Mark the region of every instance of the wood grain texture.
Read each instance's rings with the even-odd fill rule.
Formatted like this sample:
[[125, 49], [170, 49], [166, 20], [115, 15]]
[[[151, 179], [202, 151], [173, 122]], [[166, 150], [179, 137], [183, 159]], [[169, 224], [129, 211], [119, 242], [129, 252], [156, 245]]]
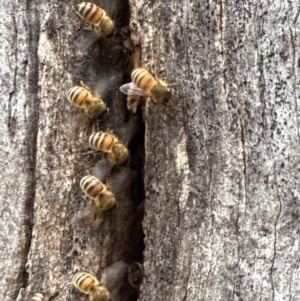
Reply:
[[[233, 1], [158, 1], [130, 0], [131, 14], [130, 22], [134, 44], [141, 49], [141, 65], [173, 85], [177, 95], [167, 107], [147, 99], [145, 111], [145, 165], [143, 170], [143, 124], [139, 121], [140, 129], [130, 146], [132, 153], [130, 164], [126, 168], [112, 170], [112, 178], [124, 175], [137, 180], [118, 194], [118, 207], [102, 216], [96, 215], [80, 219], [89, 204], [79, 187], [79, 180], [98, 163], [99, 155], [89, 153], [88, 138], [93, 131], [107, 128], [119, 130], [121, 135], [132, 115], [126, 111], [126, 98], [118, 93], [118, 87], [129, 80], [127, 55], [118, 36], [89, 42], [90, 33], [81, 29], [82, 23], [71, 7], [79, 1], [26, 1], [10, 0], [2, 3], [0, 26], [2, 35], [1, 52], [1, 112], [2, 132], [0, 164], [3, 178], [0, 185], [1, 215], [0, 226], [1, 256], [0, 300], [25, 300], [35, 292], [42, 292], [53, 300], [88, 300], [86, 296], [75, 291], [70, 284], [73, 274], [84, 268], [103, 278], [113, 291], [113, 301], [134, 301], [136, 297], [125, 282], [127, 265], [134, 261], [142, 261], [141, 203], [144, 197], [143, 176], [146, 197], [143, 227], [145, 238], [144, 264], [145, 276], [139, 300], [178, 300], [182, 301], [215, 300], [300, 300], [299, 284], [299, 172], [300, 168], [299, 139], [299, 8], [297, 1], [249, 2]], [[111, 110], [96, 120], [89, 119], [67, 101], [66, 91], [81, 80], [101, 94]], [[121, 28], [128, 20], [127, 1], [92, 1], [103, 6]], [[133, 65], [140, 65], [138, 54]]]
[[231, 1], [181, 1], [163, 2], [133, 1], [133, 27], [141, 41], [142, 64], [159, 77], [164, 77], [167, 82], [176, 84], [176, 95], [172, 105], [166, 108], [149, 101], [147, 106], [146, 131], [146, 175], [145, 180], [146, 198], [144, 228], [145, 238], [144, 265], [146, 274], [139, 300], [299, 300], [299, 212], [299, 152], [298, 101], [299, 85], [298, 75], [299, 31], [299, 4], [283, 1], [275, 1], [271, 3]]
[[[120, 260], [129, 263], [141, 259], [143, 245], [142, 240], [141, 217], [136, 214], [137, 206], [143, 199], [143, 189], [135, 188], [139, 180], [119, 191], [117, 207], [102, 215], [98, 213], [89, 214], [89, 205], [79, 186], [80, 179], [91, 171], [99, 160], [99, 154], [90, 154], [88, 139], [91, 132], [108, 129], [121, 129], [130, 118], [129, 114], [124, 111], [125, 103], [118, 94], [118, 87], [122, 84], [123, 76], [124, 50], [115, 36], [110, 39], [95, 39], [91, 32], [80, 30], [82, 22], [75, 13], [71, 3], [49, 1], [40, 5], [42, 25], [38, 54], [39, 64], [39, 83], [41, 100], [39, 117], [39, 133], [37, 143], [37, 150], [35, 221], [29, 259], [27, 266], [30, 284], [26, 290], [26, 296], [35, 291], [44, 292], [56, 300], [85, 300], [86, 296], [77, 292], [71, 287], [70, 282], [74, 274], [80, 270], [86, 269], [101, 278], [101, 270]], [[110, 111], [95, 121], [85, 117], [81, 110], [71, 105], [65, 97], [69, 88], [79, 84], [80, 79], [101, 95]], [[132, 159], [127, 167], [112, 170], [112, 180], [123, 172], [130, 181], [132, 169], [137, 169], [132, 173], [140, 173], [142, 159]], [[126, 2], [123, 7], [123, 13], [126, 13]], [[128, 301], [133, 299], [125, 296]], [[133, 190], [137, 191], [135, 196]]]
[[[1, 300], [26, 300], [36, 292], [42, 293], [48, 298], [58, 300], [86, 300], [86, 296], [76, 291], [70, 284], [74, 274], [84, 268], [96, 274], [99, 280], [104, 269], [121, 260], [128, 264], [142, 260], [143, 238], [141, 220], [143, 214], [138, 212], [138, 207], [145, 197], [142, 178], [143, 146], [143, 123], [139, 117], [132, 120], [133, 116], [126, 111], [126, 97], [119, 94], [118, 89], [128, 75], [127, 63], [128, 55], [121, 42], [119, 32], [128, 20], [128, 2], [112, 1], [110, 7], [100, 0], [96, 3], [115, 13], [117, 34], [109, 39], [95, 39], [91, 32], [82, 30], [82, 22], [75, 13], [73, 6], [78, 2], [50, 1], [38, 1], [22, 4], [17, 1], [10, 1], [4, 11], [1, 24], [5, 38], [2, 46], [3, 79], [1, 121], [5, 126], [2, 152], [4, 176], [1, 192], [3, 218], [1, 236], [5, 246], [1, 251]], [[117, 207], [103, 215], [89, 210], [90, 201], [85, 198], [79, 186], [80, 179], [93, 170], [101, 156], [91, 153], [88, 144], [88, 138], [91, 133], [101, 129], [115, 130], [119, 137], [127, 142], [132, 155], [130, 162], [123, 168], [112, 168], [110, 173], [111, 181], [117, 188]], [[72, 106], [65, 96], [69, 88], [78, 84], [81, 79], [104, 98], [110, 110], [99, 119], [92, 120], [85, 116], [81, 110]], [[123, 300], [136, 300], [136, 293], [119, 284], [125, 295]], [[114, 293], [115, 300], [120, 299], [120, 291]], [[113, 286], [113, 280], [108, 277], [107, 281]]]
[[30, 241], [32, 225], [33, 207], [35, 188], [34, 180], [38, 109], [37, 87], [31, 84], [37, 81], [37, 70], [36, 57], [38, 25], [37, 11], [34, 5], [24, 3], [20, 1], [1, 1], [0, 23], [1, 37], [0, 51], [1, 55], [1, 100], [0, 121], [2, 125], [0, 160], [1, 177], [0, 192], [1, 207], [0, 232], [1, 249], [0, 254], [0, 265], [2, 276], [0, 280], [1, 300], [15, 300], [21, 288], [27, 285], [27, 278], [25, 267]]

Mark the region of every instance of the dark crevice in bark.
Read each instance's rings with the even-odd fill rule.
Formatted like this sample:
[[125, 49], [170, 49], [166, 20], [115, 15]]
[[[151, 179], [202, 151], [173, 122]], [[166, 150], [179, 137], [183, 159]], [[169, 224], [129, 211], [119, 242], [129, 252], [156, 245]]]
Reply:
[[[32, 233], [34, 222], [34, 206], [36, 191], [36, 176], [37, 142], [39, 115], [38, 81], [39, 74], [38, 73], [38, 63], [37, 54], [39, 38], [39, 30], [40, 26], [39, 13], [35, 1], [27, 1], [26, 6], [26, 12], [28, 31], [29, 34], [28, 39], [28, 58], [26, 62], [27, 87], [26, 104], [29, 106], [27, 119], [28, 129], [30, 139], [28, 142], [28, 163], [31, 167], [28, 171], [29, 178], [27, 182], [32, 184], [29, 187], [26, 199], [24, 203], [25, 221], [24, 220], [25, 232], [25, 238], [23, 252], [23, 270], [21, 271], [20, 278], [21, 288], [26, 288], [28, 285], [28, 274], [26, 270], [26, 262], [28, 261], [28, 257], [31, 245]], [[18, 292], [15, 297], [17, 298]]]
[[292, 268], [291, 273], [289, 285], [289, 296], [290, 294], [289, 299], [291, 301], [292, 299], [292, 295], [293, 297], [292, 292], [292, 288], [293, 274], [293, 270]]
[[[99, 279], [104, 269], [108, 268], [119, 261], [129, 264], [136, 262], [143, 263], [143, 254], [144, 248], [142, 222], [144, 214], [144, 200], [145, 196], [144, 185], [144, 140], [145, 132], [141, 108], [134, 114], [127, 109], [127, 97], [118, 91], [120, 86], [131, 81], [132, 61], [129, 61], [132, 51], [124, 47], [122, 38], [120, 33], [122, 28], [128, 26], [130, 18], [129, 1], [114, 0], [113, 4], [115, 8], [114, 13], [110, 12], [109, 5], [101, 1], [92, 1], [103, 8], [115, 22], [115, 31], [112, 37], [99, 39], [84, 52], [82, 58], [74, 57], [75, 67], [72, 71], [74, 85], [78, 84], [81, 79], [94, 90], [101, 81], [107, 84], [105, 95], [101, 94], [109, 109], [109, 113], [101, 115], [99, 119], [91, 121], [89, 132], [112, 130], [128, 147], [130, 154], [129, 161], [122, 166], [112, 166], [103, 182], [119, 177], [124, 170], [129, 171], [128, 178], [132, 172], [135, 178], [128, 186], [116, 194], [117, 206], [102, 214], [102, 220], [97, 233], [88, 229], [92, 229], [94, 225], [89, 225], [77, 231], [78, 237], [87, 235], [99, 237], [99, 251], [94, 254], [99, 263], [99, 271], [93, 271]], [[123, 301], [134, 301], [138, 297], [136, 293], [131, 293], [125, 280], [118, 294]], [[72, 245], [62, 244], [62, 251], [72, 254], [77, 251], [77, 243], [73, 240]], [[91, 170], [96, 166], [100, 157], [94, 156], [84, 168]], [[80, 188], [76, 185], [72, 193], [72, 199], [82, 198]], [[77, 178], [86, 171], [81, 170], [75, 173]], [[83, 31], [79, 34], [87, 35], [91, 32]], [[74, 296], [79, 293], [75, 290], [70, 294]], [[65, 236], [74, 236], [73, 233], [65, 233]], [[130, 125], [131, 121], [135, 124], [133, 129]], [[76, 262], [82, 260], [77, 258]], [[93, 268], [88, 266], [83, 268]]]
[[[181, 217], [180, 204], [179, 204], [181, 200], [180, 201], [180, 197], [179, 197], [178, 198], [179, 201], [176, 203], [177, 211], [177, 217], [178, 229], [182, 228], [181, 227]], [[179, 241], [181, 245], [182, 239], [181, 240], [181, 235], [180, 231], [178, 231]], [[177, 194], [180, 196], [181, 194], [182, 189], [179, 190], [181, 191]]]
[[[244, 127], [242, 121], [243, 123], [242, 119], [240, 122], [241, 128], [241, 141], [242, 147], [243, 163], [243, 171], [245, 183], [246, 185], [246, 177], [247, 171], [246, 158], [245, 141]], [[246, 194], [246, 191], [245, 192]]]
[[299, 17], [300, 11], [300, 7], [299, 7], [296, 15], [293, 23], [296, 24], [297, 21]]
[[188, 274], [185, 284], [184, 288], [185, 286], [185, 294], [182, 300], [182, 301], [186, 301], [188, 297], [188, 288], [187, 290], [188, 286], [191, 272], [190, 263], [189, 264], [189, 270]]
[[63, 241], [64, 243], [66, 228], [66, 224], [68, 219], [68, 215], [70, 202], [71, 196], [74, 186], [74, 179], [72, 179], [72, 184], [70, 188], [70, 190], [68, 194], [68, 198], [66, 207], [64, 221], [62, 230], [62, 234], [60, 238], [60, 253], [62, 253]]
[[[225, 49], [224, 44], [225, 42], [224, 37], [224, 33], [223, 29], [224, 25], [223, 22], [224, 18], [223, 14], [224, 14], [223, 0], [220, 0], [219, 5], [218, 25], [221, 39], [220, 41], [221, 45], [221, 54], [224, 61], [225, 57]], [[226, 92], [226, 68], [224, 68], [222, 72], [223, 82], [223, 87], [225, 94]]]
[[[237, 295], [236, 296], [240, 297], [240, 289], [241, 277], [239, 274], [240, 254], [241, 246], [239, 236], [239, 229], [240, 209], [240, 204], [238, 204], [237, 215], [236, 223], [235, 224], [237, 241], [238, 245], [238, 255], [237, 253], [238, 259], [234, 288], [233, 296]], [[246, 175], [247, 171], [246, 166], [246, 160], [245, 143], [245, 139], [244, 128], [242, 119], [240, 120], [241, 134], [241, 143], [242, 147], [243, 163], [244, 187], [244, 191], [243, 189], [244, 195], [244, 199], [246, 199]], [[243, 196], [241, 196], [241, 199], [243, 199]]]
[[258, 54], [257, 54], [259, 59], [258, 61], [259, 79], [259, 88], [260, 90], [259, 97], [263, 106], [262, 118], [264, 122], [264, 127], [267, 128], [267, 123], [266, 116], [267, 114], [266, 109], [265, 92], [266, 86], [265, 82], [264, 69], [264, 56], [259, 54], [259, 48], [258, 50]]
[[273, 255], [271, 267], [270, 272], [271, 283], [272, 289], [272, 300], [275, 300], [275, 288], [273, 275], [274, 271], [274, 267], [277, 254], [277, 227], [282, 211], [282, 202], [279, 194], [276, 170], [276, 161], [275, 161], [273, 170], [274, 174], [274, 186], [276, 187], [276, 191], [279, 204], [279, 208], [277, 216], [275, 221], [274, 228], [274, 242], [273, 247], [274, 255]]
[[224, 57], [224, 52], [223, 43], [224, 39], [223, 34], [223, 2], [224, 1], [220, 0], [219, 4], [220, 8], [219, 21], [219, 29], [221, 37], [222, 50], [222, 54]]
[[[297, 91], [297, 80], [295, 67], [296, 61], [296, 53], [295, 38], [292, 30], [290, 27], [290, 31], [292, 50], [292, 67], [294, 80], [293, 81], [293, 85], [294, 91]], [[297, 128], [297, 134], [299, 142], [300, 142], [299, 127], [299, 122], [297, 112], [298, 112], [297, 95], [298, 94], [294, 93], [295, 109], [296, 121], [297, 125], [296, 130]]]
[[12, 20], [14, 31], [12, 45], [15, 45], [14, 53], [15, 53], [14, 57], [15, 61], [14, 69], [13, 82], [13, 87], [10, 87], [9, 95], [8, 108], [8, 120], [7, 125], [8, 123], [8, 129], [11, 137], [9, 137], [13, 140], [15, 134], [16, 128], [16, 117], [12, 116], [12, 110], [11, 112], [12, 105], [12, 101], [14, 100], [16, 101], [15, 97], [15, 92], [17, 88], [16, 85], [17, 75], [19, 66], [18, 65], [18, 39], [17, 41], [18, 33], [17, 26], [15, 17], [16, 16], [12, 15]]
[[[213, 177], [214, 173], [213, 170], [213, 166], [209, 171], [209, 184], [210, 182], [209, 191], [209, 207], [210, 211], [211, 227], [210, 231], [211, 231], [210, 235], [211, 239], [210, 248], [211, 254], [214, 243], [214, 241], [215, 239], [213, 230], [214, 226], [214, 221], [213, 204], [213, 196], [212, 198], [213, 192]], [[209, 271], [208, 271], [205, 283], [206, 283], [205, 291], [205, 295], [207, 293], [208, 289], [210, 276], [212, 272], [212, 262], [211, 262], [209, 267]]]

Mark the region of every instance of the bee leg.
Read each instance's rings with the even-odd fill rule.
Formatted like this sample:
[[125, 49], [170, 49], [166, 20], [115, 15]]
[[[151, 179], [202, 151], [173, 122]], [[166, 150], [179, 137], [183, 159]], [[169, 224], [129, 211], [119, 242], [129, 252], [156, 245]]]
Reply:
[[158, 101], [150, 97], [147, 98], [150, 98], [153, 102], [158, 103]]
[[79, 14], [75, 6], [73, 5], [72, 4], [72, 8], [79, 17], [83, 20], [82, 16]]
[[86, 107], [85, 109], [84, 107], [84, 111], [88, 117], [93, 118], [94, 118], [94, 117], [91, 110], [90, 111], [90, 107]]
[[87, 151], [86, 154], [93, 154], [97, 153], [97, 151]]
[[83, 81], [82, 79], [80, 82], [80, 84], [81, 86], [90, 92], [91, 92], [91, 91], [90, 87], [86, 85]]

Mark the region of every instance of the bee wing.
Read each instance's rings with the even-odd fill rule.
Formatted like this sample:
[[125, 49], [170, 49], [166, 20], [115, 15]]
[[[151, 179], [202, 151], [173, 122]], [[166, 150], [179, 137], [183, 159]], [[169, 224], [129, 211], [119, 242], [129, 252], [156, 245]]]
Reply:
[[116, 29], [117, 28], [119, 28], [123, 26], [125, 21], [125, 24], [127, 24], [129, 19], [130, 19], [130, 12], [129, 8], [124, 10], [124, 1], [116, 0], [104, 0], [100, 1], [100, 7], [105, 10], [108, 16], [114, 21]]
[[110, 292], [114, 290], [119, 290], [121, 285], [123, 284], [123, 280], [127, 272], [128, 264], [124, 263], [123, 261], [119, 261], [104, 269], [102, 273], [101, 282]]
[[116, 14], [118, 2], [120, 2], [117, 0], [103, 0], [99, 6], [105, 11], [110, 18], [114, 19]]
[[82, 225], [87, 224], [91, 225], [92, 223], [97, 229], [103, 221], [103, 217], [99, 215], [99, 209], [93, 202], [88, 204], [85, 208], [81, 208], [72, 218], [71, 221], [71, 225], [75, 226], [76, 224]]
[[122, 85], [119, 89], [123, 94], [126, 94], [132, 96], [148, 96], [145, 91], [136, 86], [133, 82], [130, 83]]
[[[107, 97], [111, 96], [112, 98], [115, 92], [115, 90], [120, 82], [121, 78], [122, 77], [120, 73], [115, 71], [109, 71], [105, 70], [105, 73], [104, 73], [100, 75], [101, 79], [97, 80], [95, 85], [94, 92], [95, 94], [100, 95], [103, 100], [105, 101]], [[113, 94], [109, 91], [114, 91]]]
[[140, 116], [138, 115], [134, 115], [136, 116], [131, 117], [129, 121], [123, 125], [122, 126], [122, 127], [115, 131], [116, 134], [127, 146], [133, 138], [140, 132], [143, 127], [142, 120]]
[[78, 139], [82, 132], [86, 131], [89, 127], [90, 128], [94, 121], [85, 114], [84, 114], [82, 109], [74, 106], [70, 106], [70, 112], [67, 116], [65, 132], [66, 137], [68, 138], [71, 143], [72, 140], [72, 143], [77, 143]]
[[96, 177], [101, 181], [103, 182], [108, 174], [112, 167], [111, 163], [105, 158], [102, 159], [96, 163], [92, 170], [92, 174]]
[[127, 189], [133, 182], [136, 178], [137, 176], [137, 172], [133, 171], [128, 168], [124, 167], [123, 169], [113, 174], [110, 181], [110, 186], [112, 190], [115, 195], [122, 192], [123, 193], [125, 189]]
[[77, 46], [78, 55], [85, 55], [88, 49], [93, 46], [93, 45], [99, 38], [96, 33], [93, 32], [88, 30], [84, 30], [84, 31], [80, 33], [79, 37], [75, 40], [75, 42]]

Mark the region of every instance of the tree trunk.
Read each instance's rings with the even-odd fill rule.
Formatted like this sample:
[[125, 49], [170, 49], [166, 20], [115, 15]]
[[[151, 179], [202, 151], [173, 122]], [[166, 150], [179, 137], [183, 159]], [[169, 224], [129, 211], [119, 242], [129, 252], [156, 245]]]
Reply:
[[[300, 300], [299, 281], [299, 172], [300, 168], [298, 115], [299, 67], [299, 3], [295, 1], [252, 2], [230, 1], [157, 1], [133, 0], [95, 1], [115, 20], [116, 32], [112, 37], [93, 40], [93, 33], [82, 29], [82, 22], [72, 7], [80, 1], [1, 1], [2, 100], [0, 118], [4, 127], [0, 160], [3, 178], [0, 190], [2, 208], [0, 231], [2, 276], [0, 282], [1, 301], [24, 300], [39, 291], [52, 300], [87, 300], [87, 296], [74, 289], [70, 283], [76, 272], [85, 269], [93, 273], [109, 287], [114, 301], [136, 301], [136, 294], [126, 286], [126, 266], [134, 261], [143, 262], [145, 274], [139, 297], [139, 301], [166, 300], [195, 301], [204, 300]], [[115, 186], [117, 206], [106, 213], [93, 212], [92, 202], [85, 198], [79, 184], [81, 178], [90, 172], [98, 172], [98, 165], [106, 161], [98, 154], [89, 151], [88, 138], [92, 132], [111, 129], [127, 142], [131, 155], [126, 166], [110, 168], [106, 180]], [[156, 76], [174, 85], [175, 94], [168, 106], [149, 100], [134, 114], [126, 109], [126, 97], [118, 92], [119, 86], [130, 81], [131, 65], [145, 67]], [[96, 119], [90, 119], [66, 99], [68, 88], [79, 84], [81, 80], [101, 95], [110, 110]], [[123, 46], [120, 30], [130, 22], [135, 49], [133, 64], [128, 63], [129, 53]]]
[[156, 1], [148, 5], [144, 2], [136, 4], [134, 17], [140, 30], [142, 50], [142, 65], [147, 67], [157, 75], [176, 85], [177, 94], [171, 106], [165, 109], [150, 102], [147, 108], [145, 182], [146, 200], [144, 225], [145, 239], [144, 266], [145, 276], [140, 300], [300, 300], [299, 283], [299, 162], [299, 81], [298, 77], [299, 63], [299, 3], [284, 1], [241, 1], [175, 1], [170, 2]]
[[35, 190], [35, 170], [37, 146], [36, 141], [38, 129], [38, 112], [39, 108], [37, 83], [38, 77], [37, 47], [39, 28], [39, 22], [36, 4], [32, 2], [28, 3], [21, 1], [1, 1], [0, 22], [2, 41], [0, 46], [1, 58], [1, 104], [0, 119], [2, 126], [2, 134], [0, 154], [0, 162], [2, 179], [0, 187], [1, 212], [0, 229], [1, 260], [0, 265], [2, 276], [0, 280], [1, 300], [16, 300], [19, 291], [27, 285], [27, 277], [26, 268], [28, 252], [31, 245], [31, 236], [33, 225]]

